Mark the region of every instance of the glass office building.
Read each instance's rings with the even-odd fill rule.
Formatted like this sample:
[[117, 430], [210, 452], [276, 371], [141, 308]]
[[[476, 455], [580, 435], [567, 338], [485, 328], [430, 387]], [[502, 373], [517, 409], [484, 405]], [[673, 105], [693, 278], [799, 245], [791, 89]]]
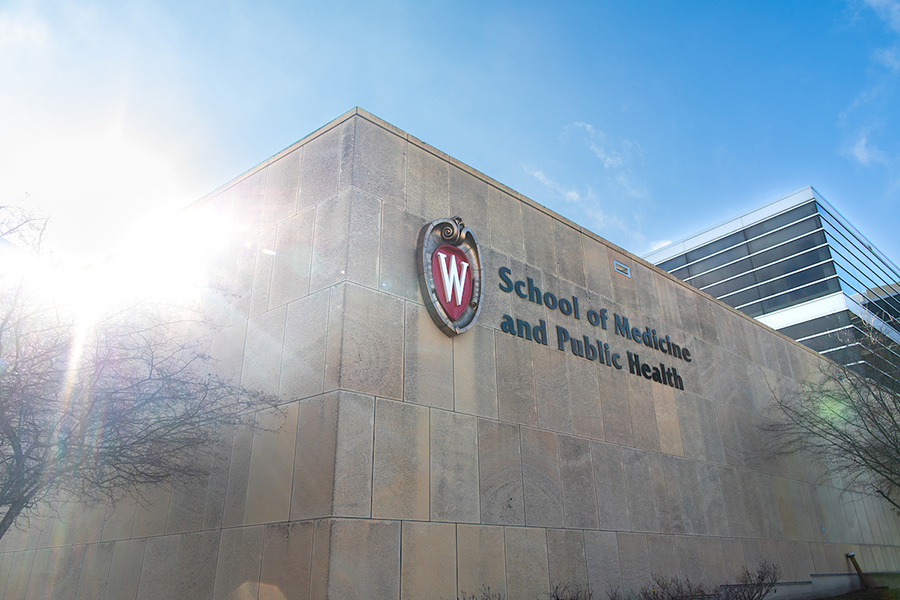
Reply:
[[865, 346], [872, 328], [900, 343], [897, 321], [900, 317], [900, 269], [850, 224], [813, 187], [807, 187], [747, 214], [657, 250], [643, 258], [683, 280], [841, 364], [858, 368], [875, 367], [886, 371], [881, 352], [874, 356]]

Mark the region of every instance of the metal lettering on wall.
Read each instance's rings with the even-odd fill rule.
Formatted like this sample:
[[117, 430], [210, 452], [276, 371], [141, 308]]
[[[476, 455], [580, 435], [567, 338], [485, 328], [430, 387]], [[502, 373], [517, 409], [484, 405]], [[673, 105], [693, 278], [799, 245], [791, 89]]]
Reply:
[[[590, 308], [583, 313], [589, 324], [605, 331], [612, 325], [614, 334], [648, 348], [643, 360], [638, 352], [626, 351], [628, 369], [630, 373], [658, 383], [682, 390], [684, 389], [683, 380], [672, 361], [692, 362], [690, 350], [672, 341], [669, 335], [658, 334], [656, 329], [633, 327], [627, 318], [614, 312], [611, 316], [606, 308], [598, 310]], [[511, 268], [501, 267], [499, 271], [499, 290], [508, 293], [513, 293], [523, 300], [544, 306], [549, 310], [557, 310], [563, 315], [581, 321], [582, 313], [578, 297], [560, 298], [550, 292], [543, 293], [531, 278], [513, 281]], [[619, 370], [625, 369], [625, 362], [620, 353], [611, 350], [608, 343], [586, 335], [573, 336], [566, 327], [557, 325], [555, 329], [557, 350], [570, 352], [576, 356]], [[506, 333], [544, 345], [550, 345], [546, 323], [543, 319], [536, 324], [504, 314], [500, 329]], [[651, 361], [661, 360], [658, 365], [643, 361], [652, 355]], [[658, 355], [646, 353], [659, 352], [665, 357], [660, 359]]]
[[482, 270], [478, 245], [474, 234], [463, 222], [459, 216], [451, 219], [438, 219], [425, 226], [420, 233], [416, 254], [420, 285], [427, 309], [438, 327], [450, 337], [465, 332], [474, 325], [481, 308], [482, 284]]

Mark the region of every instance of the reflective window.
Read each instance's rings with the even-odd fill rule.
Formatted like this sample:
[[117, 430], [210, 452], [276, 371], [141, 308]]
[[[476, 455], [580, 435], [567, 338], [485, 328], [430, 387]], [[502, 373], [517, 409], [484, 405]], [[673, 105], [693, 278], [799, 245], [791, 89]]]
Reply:
[[746, 272], [752, 269], [752, 264], [749, 259], [744, 259], [700, 276], [690, 279], [690, 283], [697, 287], [703, 287]]
[[682, 266], [686, 264], [686, 254], [682, 254], [671, 259], [657, 265], [661, 269], [670, 272], [678, 267]]
[[745, 229], [747, 239], [751, 239], [769, 232], [817, 212], [815, 202], [810, 202], [802, 206], [791, 210]]
[[748, 255], [747, 245], [743, 244], [688, 266], [688, 270], [692, 276], [698, 275], [714, 268], [720, 266]]
[[815, 247], [820, 246], [826, 243], [825, 233], [821, 231], [817, 231], [803, 237], [753, 255], [751, 259], [753, 263], [754, 267], [761, 267], [786, 257], [795, 255]]
[[748, 246], [751, 252], [754, 253], [770, 248], [775, 245], [780, 243], [813, 231], [820, 228], [820, 220], [818, 215], [771, 233], [755, 240], [748, 242]]
[[701, 259], [745, 241], [744, 231], [742, 230], [709, 243], [696, 249], [689, 251], [686, 255], [688, 263], [693, 262]]
[[824, 316], [780, 329], [778, 331], [785, 335], [794, 339], [799, 339], [818, 334], [827, 331], [846, 327], [850, 326], [850, 315], [849, 311], [842, 311], [834, 314]]

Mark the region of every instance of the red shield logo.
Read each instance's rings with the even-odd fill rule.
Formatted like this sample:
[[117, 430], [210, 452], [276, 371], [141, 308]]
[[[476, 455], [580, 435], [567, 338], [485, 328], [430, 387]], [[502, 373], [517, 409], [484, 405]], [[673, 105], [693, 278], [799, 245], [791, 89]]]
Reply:
[[454, 336], [465, 332], [473, 326], [481, 310], [483, 276], [479, 248], [473, 232], [465, 225], [459, 216], [448, 219], [438, 219], [424, 226], [420, 233], [416, 253], [416, 261], [422, 294], [427, 309], [436, 325], [448, 336]]
[[471, 266], [464, 252], [457, 247], [445, 244], [435, 249], [432, 255], [432, 271], [434, 279], [435, 293], [439, 302], [452, 321], [457, 320], [463, 313], [471, 300], [473, 288]]

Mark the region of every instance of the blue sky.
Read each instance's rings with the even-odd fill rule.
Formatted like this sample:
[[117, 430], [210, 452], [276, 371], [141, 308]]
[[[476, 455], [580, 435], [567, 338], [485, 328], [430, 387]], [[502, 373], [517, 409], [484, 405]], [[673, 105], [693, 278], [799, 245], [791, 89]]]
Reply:
[[131, 232], [159, 220], [358, 105], [640, 256], [665, 240], [678, 239], [811, 184], [893, 260], [900, 257], [900, 0], [729, 2], [253, 2], [56, 2], [5, 0], [0, 3], [0, 204], [34, 204], [52, 217], [47, 243], [62, 260], [89, 261], [133, 236]]

